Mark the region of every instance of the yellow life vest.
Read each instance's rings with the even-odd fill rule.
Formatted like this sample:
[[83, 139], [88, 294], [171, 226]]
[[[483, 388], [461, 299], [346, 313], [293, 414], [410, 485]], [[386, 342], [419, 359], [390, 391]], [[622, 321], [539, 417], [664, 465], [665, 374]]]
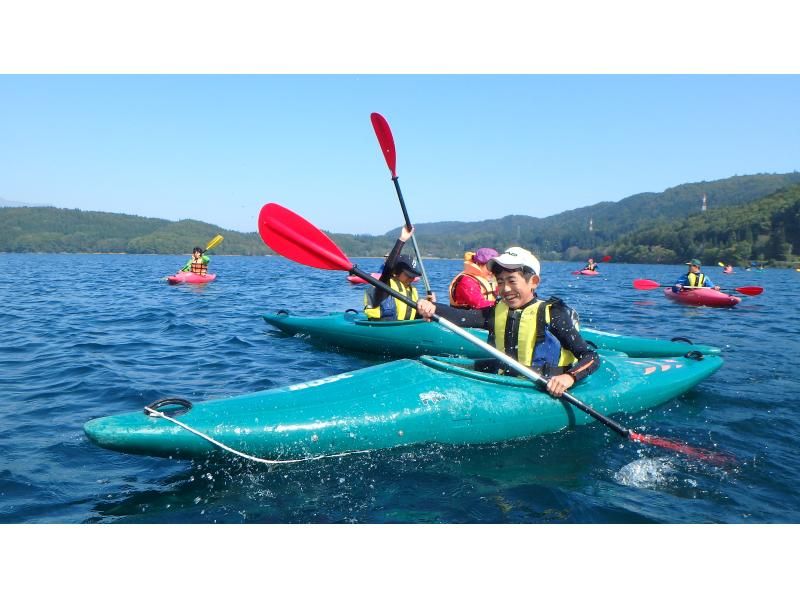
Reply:
[[[370, 293], [365, 292], [364, 299], [364, 311], [369, 319], [391, 318], [397, 320], [411, 320], [416, 318], [416, 309], [407, 305], [406, 303], [389, 295], [377, 306], [371, 305], [371, 298]], [[404, 285], [394, 277], [389, 280], [389, 286], [394, 290], [404, 295], [409, 298], [414, 302], [418, 302], [418, 293], [416, 287]]]
[[687, 276], [690, 287], [703, 287], [705, 280], [705, 276], [701, 273], [696, 274], [691, 272], [688, 272]]
[[[519, 310], [514, 310], [514, 317], [509, 318], [510, 311], [507, 304], [503, 301], [497, 303], [494, 314], [494, 330], [493, 335], [494, 347], [512, 357], [525, 366], [541, 371], [547, 375], [564, 373], [576, 360], [574, 354], [562, 346], [546, 328], [551, 320], [551, 302], [538, 300]], [[534, 367], [534, 357], [540, 357], [537, 353], [537, 347], [543, 343], [556, 341], [560, 349], [556, 360], [555, 355], [545, 357], [545, 367], [538, 363]], [[513, 346], [506, 346], [508, 341]], [[550, 334], [550, 338], [546, 338], [546, 334]], [[510, 324], [512, 329], [506, 329]]]

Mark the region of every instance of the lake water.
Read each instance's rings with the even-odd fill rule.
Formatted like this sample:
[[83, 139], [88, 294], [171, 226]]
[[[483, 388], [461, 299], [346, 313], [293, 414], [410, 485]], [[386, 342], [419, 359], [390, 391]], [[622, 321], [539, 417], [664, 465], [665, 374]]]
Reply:
[[[320, 523], [324, 522], [567, 523], [800, 523], [798, 480], [800, 329], [797, 304], [799, 273], [792, 270], [740, 271], [725, 277], [716, 266], [705, 272], [724, 287], [759, 285], [767, 289], [758, 297], [747, 297], [734, 309], [689, 308], [669, 303], [659, 291], [635, 291], [630, 281], [641, 276], [669, 284], [683, 272], [683, 266], [601, 264], [602, 275], [594, 278], [570, 276], [578, 264], [545, 262], [540, 295], [557, 294], [580, 312], [582, 324], [605, 331], [665, 338], [682, 336], [724, 348], [725, 366], [691, 393], [625, 421], [633, 428], [734, 454], [738, 465], [723, 469], [620, 439], [599, 423], [519, 442], [467, 447], [415, 446], [272, 468], [243, 461], [192, 462], [124, 455], [96, 447], [84, 436], [82, 425], [91, 418], [139, 409], [157, 399], [174, 396], [200, 402], [314, 379], [371, 365], [368, 357], [325, 351], [270, 329], [260, 314], [286, 308], [295, 313], [319, 314], [361, 307], [363, 288], [346, 283], [344, 272], [318, 271], [272, 257], [213, 257], [211, 265], [219, 278], [205, 287], [167, 285], [163, 278], [185, 263], [186, 256], [1, 254], [0, 330], [0, 523], [76, 523], [99, 522], [158, 523]], [[442, 298], [461, 261], [431, 260], [425, 263], [434, 289]], [[353, 259], [366, 271], [377, 269], [380, 259]]]

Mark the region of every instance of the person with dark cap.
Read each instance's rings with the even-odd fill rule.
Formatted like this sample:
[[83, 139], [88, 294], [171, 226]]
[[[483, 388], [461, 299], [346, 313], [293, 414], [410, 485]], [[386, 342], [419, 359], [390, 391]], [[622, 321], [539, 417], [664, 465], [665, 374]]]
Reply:
[[[489, 331], [488, 343], [523, 365], [539, 373], [547, 379], [547, 392], [557, 398], [568, 389], [594, 372], [599, 367], [599, 358], [579, 333], [578, 314], [556, 296], [544, 301], [535, 294], [540, 281], [541, 266], [538, 259], [528, 251], [519, 247], [511, 247], [502, 254], [489, 260], [488, 267], [496, 277], [499, 301], [491, 308], [462, 310], [424, 300], [418, 301], [417, 308], [423, 319], [429, 319], [435, 313], [462, 327], [482, 328]], [[505, 370], [498, 359], [482, 360], [484, 369], [507, 375], [517, 375], [513, 370]]]
[[678, 279], [672, 288], [673, 292], [680, 292], [684, 287], [693, 288], [705, 287], [712, 288], [719, 290], [720, 286], [715, 286], [712, 281], [701, 272], [701, 261], [697, 259], [692, 259], [685, 264], [689, 267], [688, 272]]
[[210, 258], [204, 254], [204, 249], [198, 246], [193, 248], [192, 256], [183, 268], [177, 273], [186, 272], [190, 272], [194, 274], [205, 275], [208, 273], [208, 265], [210, 261]]
[[496, 296], [497, 286], [493, 275], [487, 265], [491, 258], [498, 256], [498, 252], [492, 248], [481, 248], [474, 252], [466, 252], [463, 271], [456, 275], [451, 282], [449, 288], [450, 306], [462, 309], [481, 309], [493, 306], [496, 302]]
[[[416, 302], [418, 298], [417, 288], [411, 285], [421, 273], [416, 269], [417, 261], [409, 255], [400, 253], [403, 247], [413, 233], [413, 226], [410, 230], [403, 227], [397, 242], [386, 258], [380, 280], [396, 291]], [[364, 311], [369, 319], [382, 320], [410, 320], [419, 318], [416, 310], [405, 303], [393, 297], [380, 288], [371, 286], [365, 290], [364, 301]], [[432, 301], [436, 301], [435, 292], [428, 299]]]

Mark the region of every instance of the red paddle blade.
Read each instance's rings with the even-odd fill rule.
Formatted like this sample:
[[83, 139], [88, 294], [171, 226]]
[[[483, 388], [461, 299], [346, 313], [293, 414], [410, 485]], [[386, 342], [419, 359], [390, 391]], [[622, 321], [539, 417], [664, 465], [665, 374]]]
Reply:
[[761, 287], [755, 286], [747, 286], [745, 287], [741, 287], [735, 288], [736, 291], [745, 295], [751, 296], [755, 296], [761, 294], [765, 290]]
[[387, 121], [380, 113], [372, 113], [370, 118], [376, 135], [380, 145], [388, 167], [394, 179], [396, 176], [396, 156], [394, 140], [391, 130]]
[[633, 282], [633, 287], [638, 290], [650, 290], [658, 288], [661, 286], [658, 282], [652, 280], [644, 279], [635, 279]]
[[712, 463], [713, 465], [722, 466], [729, 466], [735, 464], [736, 460], [730, 455], [715, 452], [687, 445], [686, 444], [654, 436], [641, 434], [631, 431], [629, 431], [629, 438], [635, 441], [679, 452], [688, 456]]
[[275, 203], [268, 203], [263, 206], [260, 212], [258, 222], [259, 234], [266, 245], [282, 256], [301, 264], [321, 269], [349, 271], [354, 267], [343, 252], [328, 236], [297, 214]]
[[608, 262], [612, 260], [612, 257], [608, 255], [607, 255], [602, 258], [603, 263], [604, 262]]

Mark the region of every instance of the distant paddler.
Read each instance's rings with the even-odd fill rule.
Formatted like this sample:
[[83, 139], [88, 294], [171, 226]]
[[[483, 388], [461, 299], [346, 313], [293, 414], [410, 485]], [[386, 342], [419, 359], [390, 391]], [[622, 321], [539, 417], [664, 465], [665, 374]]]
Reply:
[[207, 245], [205, 250], [199, 246], [194, 247], [192, 251], [192, 255], [183, 268], [181, 268], [175, 275], [180, 275], [183, 273], [189, 273], [204, 276], [208, 275], [208, 265], [211, 258], [204, 253], [212, 249], [221, 243], [223, 239], [222, 235], [216, 235]]

